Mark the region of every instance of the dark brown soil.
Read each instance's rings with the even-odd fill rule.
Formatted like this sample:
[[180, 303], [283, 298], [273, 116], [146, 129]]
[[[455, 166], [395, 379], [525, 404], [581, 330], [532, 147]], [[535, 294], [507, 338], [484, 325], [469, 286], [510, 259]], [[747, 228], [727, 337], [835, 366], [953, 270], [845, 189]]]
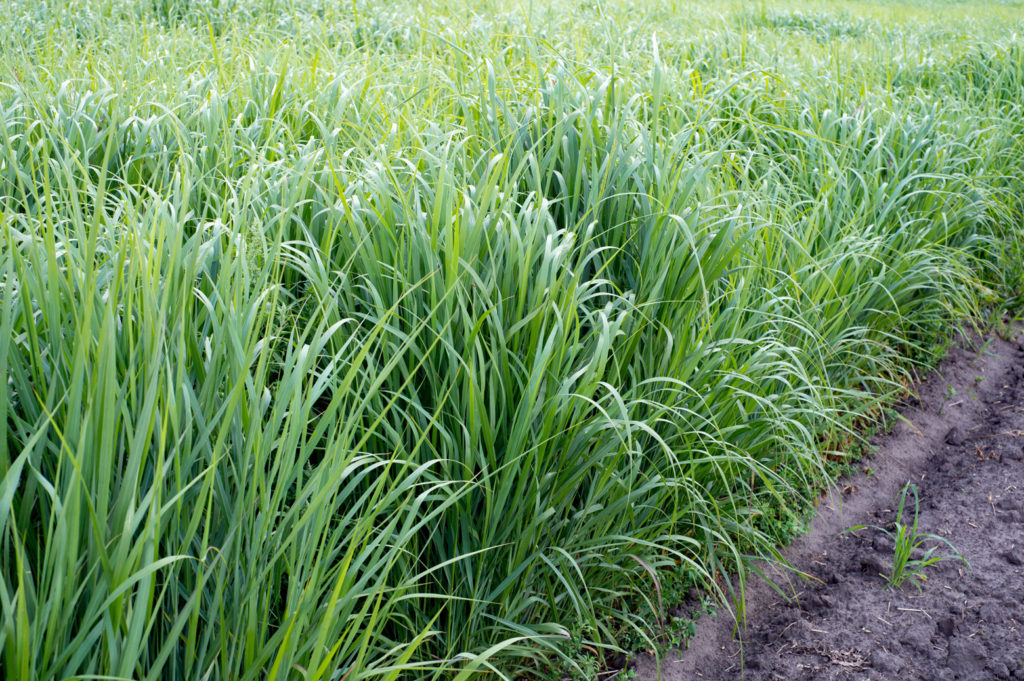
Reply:
[[[994, 338], [986, 345], [956, 350], [918, 390], [918, 400], [900, 411], [905, 419], [890, 434], [873, 439], [878, 451], [862, 464], [867, 473], [840, 482], [837, 489], [824, 499], [811, 531], [794, 542], [785, 554], [796, 569], [814, 577], [807, 580], [774, 571], [771, 578], [789, 595], [786, 599], [759, 581], [748, 593], [748, 620], [735, 639], [733, 622], [728, 616], [702, 620], [688, 650], [662, 659], [642, 658], [636, 663], [639, 680], [660, 678], [670, 681], [697, 679], [797, 680], [868, 679], [1014, 679], [1024, 681], [1024, 344]], [[952, 559], [928, 568], [920, 590], [909, 582], [899, 589], [890, 588], [879, 572], [889, 572], [893, 558], [893, 544], [878, 530], [843, 531], [860, 524], [890, 526], [900, 488], [912, 480], [920, 490], [920, 531], [947, 537], [969, 562], [970, 568]]]

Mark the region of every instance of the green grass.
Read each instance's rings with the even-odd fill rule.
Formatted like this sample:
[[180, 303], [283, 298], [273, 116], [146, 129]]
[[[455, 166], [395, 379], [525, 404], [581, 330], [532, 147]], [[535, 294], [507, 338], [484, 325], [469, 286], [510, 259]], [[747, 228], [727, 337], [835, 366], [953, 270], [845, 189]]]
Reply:
[[1020, 303], [1024, 247], [1024, 45], [1019, 2], [749, 3], [587, 2], [462, 4], [236, 0], [12, 0], [0, 20], [0, 605], [3, 611], [1, 664], [8, 679], [382, 679], [591, 673], [625, 645], [655, 648], [664, 632], [662, 586], [697, 585], [740, 609], [750, 559], [774, 556], [783, 524], [801, 515], [862, 428], [907, 384], [910, 369], [933, 362], [960, 324]]
[[[857, 531], [862, 529], [871, 528], [886, 535], [893, 543], [893, 566], [888, 575], [881, 574], [892, 588], [899, 588], [909, 580], [920, 590], [923, 582], [927, 581], [926, 569], [946, 559], [959, 559], [969, 569], [969, 563], [948, 540], [938, 535], [918, 531], [919, 509], [919, 499], [916, 485], [908, 482], [901, 491], [895, 517], [891, 530], [884, 527], [863, 525], [851, 527], [848, 531]], [[904, 520], [904, 512], [908, 491], [913, 493], [913, 510], [909, 523]], [[943, 546], [949, 549], [950, 553], [944, 554], [935, 554]]]

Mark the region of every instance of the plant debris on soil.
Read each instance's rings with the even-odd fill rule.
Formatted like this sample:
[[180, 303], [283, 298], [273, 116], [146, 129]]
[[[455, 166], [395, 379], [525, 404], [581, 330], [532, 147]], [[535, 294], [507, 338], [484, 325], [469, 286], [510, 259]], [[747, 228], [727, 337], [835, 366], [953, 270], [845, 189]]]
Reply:
[[[903, 418], [890, 434], [874, 438], [875, 454], [862, 462], [862, 474], [844, 480], [824, 499], [810, 532], [796, 540], [784, 554], [797, 572], [768, 571], [779, 592], [760, 580], [748, 590], [746, 626], [726, 617], [701, 620], [688, 650], [671, 653], [660, 661], [661, 679], [829, 680], [833, 679], [1024, 680], [1024, 346], [1017, 339], [994, 338], [971, 349], [955, 349], [930, 378], [919, 386], [917, 399], [900, 410]], [[900, 488], [912, 481], [920, 492], [919, 531], [946, 537], [968, 562], [945, 560], [924, 570], [925, 580], [911, 579], [898, 590], [889, 586], [885, 577], [892, 568], [894, 544], [876, 528], [847, 532], [854, 525], [892, 526]], [[648, 656], [637, 661], [638, 679], [658, 679], [659, 662]]]

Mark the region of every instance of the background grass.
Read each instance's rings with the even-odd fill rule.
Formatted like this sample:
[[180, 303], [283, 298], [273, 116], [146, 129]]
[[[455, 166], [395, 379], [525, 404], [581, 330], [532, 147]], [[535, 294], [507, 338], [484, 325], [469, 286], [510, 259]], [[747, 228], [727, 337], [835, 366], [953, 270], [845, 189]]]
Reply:
[[1020, 2], [723, 2], [382, 3], [309, 0], [11, 0], [0, 22], [0, 595], [3, 674], [10, 679], [328, 679], [586, 675], [624, 647], [655, 647], [666, 632], [665, 606], [696, 585], [739, 608], [750, 559], [769, 556], [880, 405], [904, 389], [911, 366], [933, 362], [960, 321], [1021, 304], [1023, 231], [1024, 47]]

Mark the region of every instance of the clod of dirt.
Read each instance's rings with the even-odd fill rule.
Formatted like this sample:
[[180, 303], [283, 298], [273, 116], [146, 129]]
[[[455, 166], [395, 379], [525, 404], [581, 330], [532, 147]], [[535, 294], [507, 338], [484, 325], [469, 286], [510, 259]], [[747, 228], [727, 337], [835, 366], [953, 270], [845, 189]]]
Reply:
[[944, 439], [945, 443], [954, 446], [961, 446], [965, 441], [965, 437], [959, 427], [953, 426], [955, 427], [950, 428], [946, 434]]
[[937, 624], [937, 631], [947, 638], [952, 637], [955, 630], [955, 621], [950, 617], [945, 617], [947, 618], [940, 619]]
[[956, 673], [962, 675], [977, 674], [981, 669], [986, 656], [984, 647], [975, 639], [963, 637], [954, 639], [950, 642], [947, 660], [947, 666]]
[[1008, 563], [1014, 566], [1020, 566], [1024, 565], [1024, 558], [1020, 549], [1012, 549], [1001, 552], [1000, 554]]
[[889, 571], [889, 567], [876, 555], [870, 554], [861, 558], [861, 570], [869, 573], [874, 576], [880, 576], [884, 577]]
[[808, 621], [802, 618], [798, 618], [792, 622], [790, 626], [783, 632], [782, 638], [793, 643], [809, 643], [814, 637], [812, 627]]
[[995, 661], [987, 666], [988, 671], [990, 671], [993, 677], [1000, 680], [1009, 679], [1009, 670], [1007, 666], [1001, 662]]
[[1008, 511], [1018, 510], [1021, 501], [1011, 498], [1004, 498], [996, 502], [995, 506], [1001, 510]]
[[837, 584], [840, 581], [838, 573], [832, 568], [825, 568], [818, 571], [819, 578], [824, 584], [831, 585]]
[[878, 649], [873, 652], [871, 656], [871, 666], [878, 671], [884, 673], [891, 673], [898, 672], [902, 666], [900, 660], [894, 655], [882, 649]]
[[979, 608], [979, 617], [980, 621], [991, 624], [1000, 621], [1002, 618], [1000, 612], [1001, 609], [994, 603], [987, 603]]
[[826, 595], [815, 592], [801, 599], [801, 604], [806, 612], [815, 612], [822, 609], [826, 609], [832, 607], [833, 603], [833, 599]]
[[931, 636], [932, 628], [926, 623], [931, 621], [927, 620], [913, 626], [904, 633], [903, 637], [903, 643], [916, 651], [929, 657], [933, 656], [933, 649], [931, 643]]

